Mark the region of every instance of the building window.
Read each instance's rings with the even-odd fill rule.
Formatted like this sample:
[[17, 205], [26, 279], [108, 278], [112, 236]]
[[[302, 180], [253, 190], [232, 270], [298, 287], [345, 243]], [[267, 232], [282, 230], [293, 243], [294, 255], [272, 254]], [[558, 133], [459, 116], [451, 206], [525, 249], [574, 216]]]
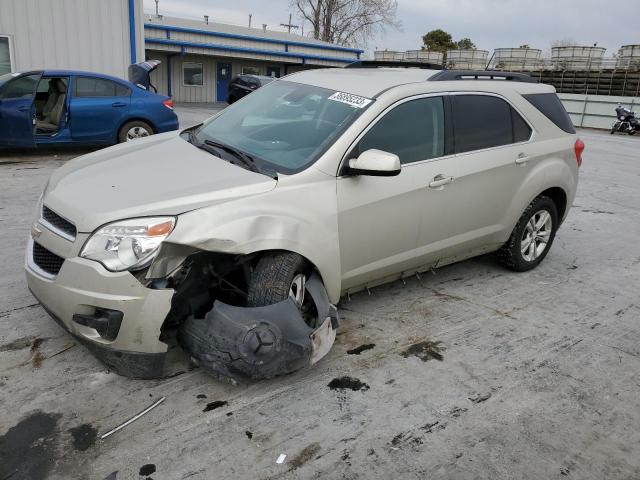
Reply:
[[258, 67], [252, 66], [242, 66], [241, 73], [244, 75], [260, 75], [260, 70]]
[[0, 35], [0, 76], [11, 72], [13, 63], [11, 44], [9, 37]]
[[183, 63], [183, 86], [204, 86], [203, 77], [203, 63]]

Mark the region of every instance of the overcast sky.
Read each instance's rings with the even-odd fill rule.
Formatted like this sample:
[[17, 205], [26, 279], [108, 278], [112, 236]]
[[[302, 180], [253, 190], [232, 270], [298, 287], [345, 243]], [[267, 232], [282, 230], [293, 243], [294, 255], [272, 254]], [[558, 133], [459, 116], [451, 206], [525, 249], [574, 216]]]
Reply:
[[[489, 50], [500, 47], [515, 47], [524, 44], [547, 51], [554, 40], [571, 40], [581, 45], [592, 45], [596, 42], [607, 49], [606, 55], [611, 56], [622, 44], [640, 44], [640, 7], [637, 1], [607, 4], [606, 0], [399, 0], [398, 18], [403, 24], [401, 31], [389, 30], [384, 37], [372, 38], [367, 46], [367, 50], [382, 49], [397, 50], [418, 49], [421, 44], [421, 36], [429, 30], [440, 28], [449, 32], [456, 40], [465, 37], [471, 38], [479, 48]], [[279, 23], [287, 23], [289, 12], [294, 14], [294, 24], [300, 23], [288, 0], [159, 0], [160, 12], [164, 15], [200, 19], [207, 13], [211, 21], [247, 25], [249, 13], [253, 14], [252, 26], [258, 27], [266, 23], [271, 30], [283, 30]], [[145, 11], [154, 12], [155, 0], [144, 0]], [[305, 28], [305, 35], [309, 27], [308, 23]]]

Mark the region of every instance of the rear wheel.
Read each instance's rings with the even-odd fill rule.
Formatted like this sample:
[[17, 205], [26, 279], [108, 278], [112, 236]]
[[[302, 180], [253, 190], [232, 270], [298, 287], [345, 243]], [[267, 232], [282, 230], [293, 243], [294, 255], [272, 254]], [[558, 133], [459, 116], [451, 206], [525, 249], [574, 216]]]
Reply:
[[522, 272], [536, 267], [546, 256], [553, 242], [559, 223], [557, 208], [553, 200], [545, 196], [539, 196], [525, 210], [516, 225], [509, 239], [497, 253], [502, 263], [512, 270]]
[[123, 125], [119, 132], [118, 139], [119, 143], [123, 143], [137, 139], [147, 137], [154, 134], [152, 127], [148, 123], [141, 121], [130, 121]]

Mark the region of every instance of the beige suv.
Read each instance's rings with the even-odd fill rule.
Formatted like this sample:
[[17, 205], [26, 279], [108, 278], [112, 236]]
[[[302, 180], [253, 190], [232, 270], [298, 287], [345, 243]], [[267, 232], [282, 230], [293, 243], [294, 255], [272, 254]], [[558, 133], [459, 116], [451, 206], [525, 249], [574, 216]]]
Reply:
[[129, 377], [162, 377], [167, 347], [177, 341], [197, 363], [215, 375], [232, 379], [273, 377], [315, 363], [331, 349], [339, 322], [336, 307], [340, 296], [492, 251], [511, 269], [526, 272], [544, 259], [574, 198], [583, 147], [552, 87], [536, 83], [526, 75], [396, 68], [361, 68], [311, 70], [297, 73], [263, 87], [193, 129], [159, 135], [95, 152], [71, 161], [55, 172], [44, 190], [25, 257], [28, 286], [50, 315], [114, 370]]

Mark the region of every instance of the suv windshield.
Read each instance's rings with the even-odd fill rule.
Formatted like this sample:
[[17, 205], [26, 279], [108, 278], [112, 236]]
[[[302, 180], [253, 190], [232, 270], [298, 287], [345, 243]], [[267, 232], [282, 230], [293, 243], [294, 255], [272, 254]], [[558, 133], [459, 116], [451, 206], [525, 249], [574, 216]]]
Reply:
[[295, 173], [304, 169], [314, 162], [357, 117], [371, 103], [370, 99], [313, 86], [286, 81], [275, 81], [261, 88], [204, 123], [193, 135], [198, 143], [209, 141], [229, 146], [250, 156], [258, 165], [282, 173]]

